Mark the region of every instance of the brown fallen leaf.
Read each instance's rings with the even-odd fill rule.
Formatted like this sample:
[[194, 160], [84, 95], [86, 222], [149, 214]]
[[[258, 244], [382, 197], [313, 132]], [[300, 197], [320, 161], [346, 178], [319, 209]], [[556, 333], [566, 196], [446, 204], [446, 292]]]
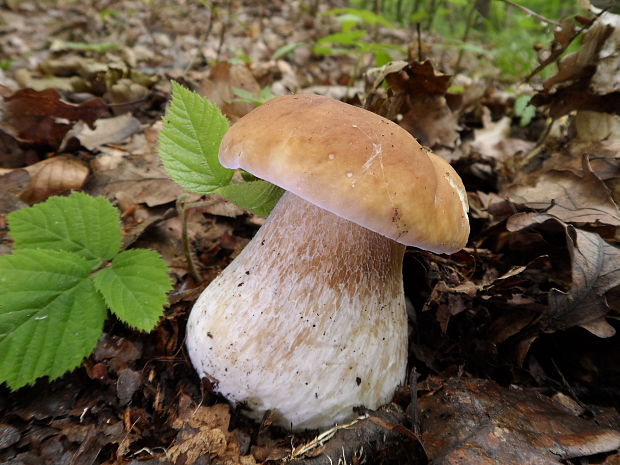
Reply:
[[399, 124], [413, 135], [421, 144], [429, 147], [440, 146], [454, 148], [459, 137], [458, 131], [459, 127], [457, 119], [447, 99], [451, 95], [447, 93], [451, 80], [451, 76], [436, 71], [431, 61], [427, 60], [422, 62], [414, 61], [406, 65], [399, 61], [376, 71], [371, 77], [373, 81], [373, 89], [377, 88], [383, 78], [388, 83], [390, 90], [390, 95], [387, 99], [372, 93], [368, 98], [367, 107], [372, 110], [390, 119], [395, 119], [398, 114], [403, 115]]
[[129, 153], [115, 148], [105, 147], [100, 147], [101, 153], [91, 163], [92, 173], [92, 179], [88, 186], [88, 190], [91, 195], [100, 195], [110, 198], [115, 198], [122, 202], [124, 207], [127, 203], [139, 204], [143, 203], [151, 207], [176, 201], [183, 189], [171, 180], [160, 165], [159, 157], [147, 147], [141, 149], [141, 153], [136, 149]]
[[617, 70], [620, 56], [617, 52], [617, 44], [620, 39], [620, 16], [608, 12], [600, 15], [584, 35], [581, 45], [578, 51], [568, 55], [561, 61], [557, 74], [546, 80], [543, 85], [544, 89], [532, 98], [532, 105], [547, 106], [551, 117], [556, 119], [575, 110], [586, 110], [614, 114], [620, 106], [620, 81]]
[[42, 201], [55, 194], [60, 194], [68, 192], [72, 190], [78, 190], [82, 188], [89, 174], [89, 169], [82, 161], [73, 155], [66, 154], [43, 160], [23, 169], [30, 174], [30, 180], [26, 189], [21, 195], [21, 199], [29, 203], [34, 203]]
[[255, 108], [253, 104], [242, 102], [235, 102], [239, 97], [234, 93], [233, 89], [238, 88], [249, 92], [258, 97], [261, 89], [258, 83], [249, 69], [243, 65], [232, 65], [227, 62], [220, 62], [214, 67], [209, 76], [209, 78], [202, 81], [198, 90], [199, 94], [207, 98], [213, 103], [219, 107], [232, 123]]
[[128, 112], [124, 114], [110, 118], [101, 118], [94, 122], [94, 130], [86, 123], [82, 121], [77, 122], [67, 133], [64, 138], [59, 150], [63, 149], [71, 138], [75, 137], [79, 141], [81, 145], [90, 150], [93, 150], [105, 144], [115, 143], [119, 143], [123, 141], [140, 130], [140, 122]]
[[542, 331], [552, 332], [576, 326], [581, 326], [599, 337], [609, 337], [615, 334], [615, 329], [604, 320], [609, 311], [605, 296], [607, 292], [620, 285], [620, 250], [604, 241], [598, 234], [581, 230], [565, 224], [549, 214], [521, 213], [510, 218], [507, 223], [507, 230], [514, 231], [531, 228], [549, 221], [558, 223], [564, 227], [568, 250], [571, 260], [571, 270], [572, 282], [567, 292], [553, 288], [549, 294], [548, 310], [541, 316], [537, 324]]
[[221, 403], [208, 407], [192, 407], [180, 408], [179, 416], [175, 421], [174, 427], [180, 430], [173, 445], [168, 450], [167, 457], [174, 463], [180, 465], [191, 465], [203, 456], [207, 456], [208, 464], [213, 460], [224, 465], [256, 465], [255, 459], [250, 455], [241, 455], [240, 445], [234, 431], [229, 431], [230, 415], [230, 407], [226, 404]]
[[0, 190], [0, 215], [29, 206], [23, 201], [19, 197], [26, 189], [30, 180], [29, 174], [25, 169], [6, 170], [0, 169], [0, 186], [3, 186]]
[[59, 93], [54, 89], [46, 89], [42, 91], [36, 91], [28, 88], [19, 90], [12, 95], [4, 99], [5, 111], [2, 124], [7, 132], [13, 134], [22, 142], [58, 147], [66, 134], [76, 122], [82, 121], [91, 126], [96, 120], [109, 114], [108, 107], [100, 98], [94, 98], [78, 105], [72, 104], [62, 101]]
[[576, 416], [549, 399], [534, 391], [504, 389], [490, 380], [452, 378], [440, 382], [440, 386], [419, 400], [422, 429], [422, 443], [430, 459], [437, 465], [483, 464], [512, 465], [560, 465], [562, 459], [587, 456], [615, 450], [620, 447], [620, 432], [604, 427]]
[[620, 226], [620, 211], [613, 199], [609, 190], [603, 181], [593, 172], [587, 157], [585, 155], [582, 159], [582, 171], [580, 175], [564, 170], [551, 170], [541, 174], [536, 173], [535, 184], [531, 185], [516, 183], [506, 187], [500, 195], [507, 197], [514, 203], [523, 204], [530, 208], [541, 210], [566, 222], [580, 224], [588, 223]]
[[510, 157], [514, 155], [518, 152], [528, 152], [534, 147], [535, 143], [530, 141], [509, 137], [511, 130], [511, 117], [505, 116], [494, 122], [491, 117], [491, 112], [486, 105], [482, 109], [482, 118], [483, 128], [479, 129], [474, 129], [474, 139], [464, 144], [469, 150], [480, 154], [485, 159], [494, 159], [500, 162], [504, 162]]

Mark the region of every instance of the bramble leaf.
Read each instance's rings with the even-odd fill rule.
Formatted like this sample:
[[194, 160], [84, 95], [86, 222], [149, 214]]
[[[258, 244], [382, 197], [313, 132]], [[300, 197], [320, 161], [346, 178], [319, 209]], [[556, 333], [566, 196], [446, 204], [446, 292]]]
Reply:
[[104, 301], [96, 291], [89, 276], [92, 268], [88, 261], [74, 253], [64, 251], [26, 249], [16, 250], [13, 254], [0, 257], [0, 355], [0, 382], [6, 382], [12, 390], [31, 383], [41, 376], [48, 376], [53, 379], [76, 367], [95, 347], [103, 329], [103, 324], [107, 314]]
[[172, 287], [171, 280], [167, 273], [167, 267], [165, 263], [155, 251], [143, 249], [132, 249], [121, 253], [113, 259], [111, 267], [103, 269], [97, 273], [94, 279], [95, 286], [104, 297], [107, 304], [113, 313], [128, 325], [143, 331], [148, 331], [154, 328], [162, 314], [164, 306], [167, 302], [166, 294]]
[[104, 197], [94, 197], [77, 192], [67, 197], [50, 197], [46, 202], [12, 212], [8, 216], [9, 226], [15, 249], [44, 249], [63, 250], [72, 252], [86, 259], [92, 264], [97, 264], [103, 260], [109, 260], [120, 250], [121, 240], [119, 212]]
[[207, 100], [173, 81], [172, 100], [163, 121], [163, 127], [159, 136], [159, 151], [164, 167], [173, 180], [186, 189], [199, 194], [209, 194], [219, 187], [228, 184], [234, 171], [223, 167], [218, 161], [218, 152], [221, 140], [228, 128], [228, 122], [217, 107]]
[[257, 179], [257, 180], [234, 184], [230, 184], [217, 189], [214, 193], [218, 194], [236, 204], [260, 216], [267, 217], [284, 192], [283, 189], [264, 180]]

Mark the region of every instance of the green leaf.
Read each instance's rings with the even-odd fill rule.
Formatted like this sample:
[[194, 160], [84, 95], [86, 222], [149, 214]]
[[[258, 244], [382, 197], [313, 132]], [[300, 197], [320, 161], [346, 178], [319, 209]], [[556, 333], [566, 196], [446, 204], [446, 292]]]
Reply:
[[528, 125], [536, 114], [536, 110], [534, 106], [529, 104], [531, 97], [527, 95], [520, 95], [515, 99], [514, 110], [515, 115], [519, 117], [520, 121], [519, 122], [520, 126], [524, 127]]
[[34, 382], [38, 377], [47, 376], [53, 379], [78, 366], [84, 358], [94, 349], [101, 334], [106, 314], [105, 302], [96, 291], [90, 278], [91, 266], [85, 259], [74, 253], [63, 251], [26, 249], [16, 250], [13, 254], [0, 257], [0, 355], [0, 382], [6, 382], [12, 390]]
[[357, 17], [362, 21], [372, 26], [379, 24], [389, 27], [393, 26], [390, 22], [382, 16], [376, 14], [371, 11], [363, 9], [345, 8], [336, 8], [327, 11], [321, 14], [328, 15], [342, 15], [337, 19], [340, 21], [351, 21], [353, 17]]
[[46, 202], [13, 212], [8, 215], [9, 229], [14, 242], [15, 249], [36, 248], [42, 249], [63, 250], [75, 253], [86, 259], [94, 265], [101, 261], [110, 259], [120, 250], [121, 240], [119, 212], [104, 197], [94, 197], [81, 193], [75, 193], [67, 197], [51, 197]]
[[283, 189], [268, 182], [263, 180], [257, 180], [235, 184], [231, 184], [217, 189], [214, 193], [218, 194], [236, 204], [258, 215], [265, 217], [269, 214], [283, 193]]
[[67, 42], [59, 41], [53, 44], [54, 51], [63, 50], [88, 51], [93, 51], [102, 53], [107, 51], [120, 49], [119, 48], [118, 44], [112, 43], [95, 43], [73, 42]]
[[273, 60], [277, 60], [291, 53], [298, 48], [306, 44], [302, 42], [294, 42], [290, 43], [284, 45], [280, 47], [273, 53], [272, 58]]
[[105, 301], [113, 313], [120, 319], [129, 325], [143, 331], [149, 331], [154, 328], [162, 315], [164, 306], [167, 302], [166, 294], [172, 287], [171, 280], [167, 273], [167, 266], [155, 251], [143, 249], [133, 249], [120, 253], [112, 262], [112, 266], [99, 271], [94, 279], [95, 286], [104, 297]]
[[221, 141], [228, 128], [228, 122], [217, 107], [207, 100], [173, 81], [172, 101], [164, 117], [163, 126], [159, 136], [159, 154], [165, 169], [173, 180], [189, 191], [201, 194], [210, 194], [216, 189], [230, 182], [234, 170], [225, 169], [218, 161], [218, 152]]
[[330, 44], [349, 45], [358, 45], [358, 42], [363, 39], [367, 32], [364, 30], [355, 30], [348, 32], [341, 32], [332, 34], [324, 37], [320, 39], [315, 43], [318, 45]]

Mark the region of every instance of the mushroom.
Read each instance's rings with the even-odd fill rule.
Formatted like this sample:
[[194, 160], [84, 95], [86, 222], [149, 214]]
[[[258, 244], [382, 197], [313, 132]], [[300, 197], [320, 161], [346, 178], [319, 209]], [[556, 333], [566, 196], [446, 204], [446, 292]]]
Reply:
[[253, 419], [259, 419], [271, 409], [275, 423], [292, 429], [323, 428], [351, 418], [353, 407], [363, 405], [372, 409], [390, 401], [397, 386], [405, 380], [407, 357], [407, 325], [401, 268], [406, 244], [441, 253], [452, 253], [463, 247], [469, 235], [467, 195], [459, 177], [447, 162], [422, 148], [410, 134], [391, 121], [362, 109], [323, 96], [299, 94], [276, 98], [252, 111], [231, 127], [222, 140], [218, 158], [228, 168], [242, 168], [287, 190], [253, 239], [220, 275], [205, 289], [193, 307], [188, 321], [186, 345], [192, 362], [200, 376], [210, 378], [218, 392], [235, 403], [244, 403]]

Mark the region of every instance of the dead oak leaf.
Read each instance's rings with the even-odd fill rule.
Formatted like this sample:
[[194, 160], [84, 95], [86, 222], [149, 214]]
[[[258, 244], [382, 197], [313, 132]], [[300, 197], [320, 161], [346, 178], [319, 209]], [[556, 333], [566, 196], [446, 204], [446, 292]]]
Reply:
[[391, 73], [385, 75], [386, 80], [395, 93], [403, 92], [411, 94], [445, 94], [449, 88], [452, 76], [436, 71], [430, 59], [422, 62], [413, 61], [406, 67], [398, 69]]
[[441, 382], [441, 388], [421, 398], [419, 403], [423, 433], [421, 439], [425, 450], [434, 464], [441, 465], [473, 464], [532, 465], [560, 465], [562, 459], [586, 456], [614, 450], [620, 447], [620, 432], [604, 427], [578, 417], [536, 392], [505, 389], [488, 380], [453, 378]]
[[605, 293], [620, 284], [620, 250], [608, 244], [597, 234], [575, 229], [567, 228], [567, 238], [570, 244], [569, 252], [571, 256], [573, 281], [569, 293], [552, 288], [549, 298], [549, 304], [550, 310], [547, 314], [548, 324], [554, 329], [564, 329], [578, 324], [599, 337], [612, 337], [615, 333], [615, 329], [604, 320], [609, 308], [605, 299]]
[[620, 226], [620, 212], [604, 182], [592, 170], [588, 159], [584, 156], [582, 160], [582, 171], [581, 175], [566, 170], [551, 170], [537, 176], [534, 185], [514, 184], [505, 189], [502, 195], [508, 198], [514, 203], [522, 204], [534, 209], [541, 210], [560, 219], [565, 222], [582, 224], [587, 223], [593, 224], [597, 223], [614, 226]]
[[605, 296], [607, 292], [620, 285], [620, 250], [608, 244], [597, 234], [578, 229], [563, 223], [556, 218], [547, 214], [523, 213], [509, 218], [506, 228], [511, 232], [538, 226], [548, 221], [559, 223], [564, 227], [568, 250], [571, 260], [571, 271], [572, 283], [567, 291], [552, 289], [549, 295], [548, 308], [537, 323], [538, 327], [544, 332], [552, 332], [577, 326], [581, 326], [599, 337], [609, 337], [615, 334], [613, 327], [606, 322], [605, 318], [609, 311]]

